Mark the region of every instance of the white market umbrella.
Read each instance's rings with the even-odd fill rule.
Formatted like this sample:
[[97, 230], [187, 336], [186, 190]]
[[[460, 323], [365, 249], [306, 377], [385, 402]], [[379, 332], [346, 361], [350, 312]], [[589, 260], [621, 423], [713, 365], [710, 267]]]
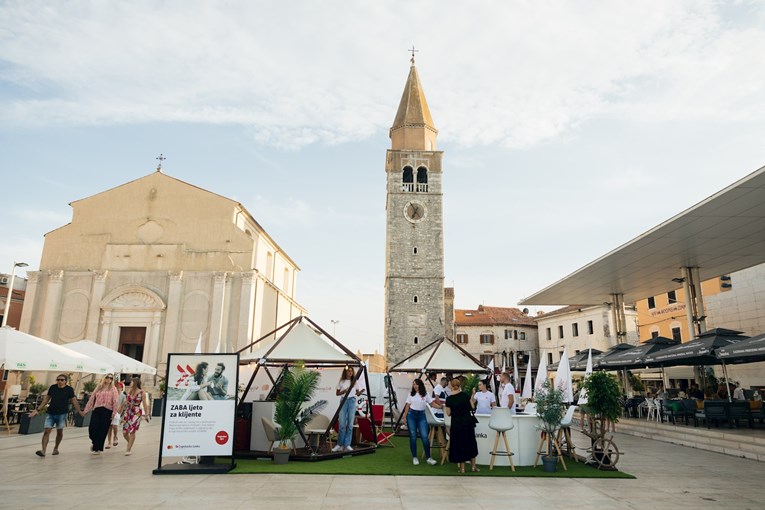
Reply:
[[563, 392], [563, 402], [573, 402], [573, 394], [571, 372], [568, 357], [567, 347], [565, 347], [554, 379], [554, 386]]
[[128, 374], [144, 374], [155, 375], [157, 369], [107, 347], [94, 342], [90, 340], [81, 340], [73, 343], [66, 344], [66, 347], [73, 350], [109, 364], [113, 367], [113, 371], [117, 373]]
[[[593, 370], [592, 354], [592, 350], [593, 349], [589, 348], [588, 357], [585, 373], [585, 379], [592, 374]], [[588, 400], [586, 388], [582, 388], [580, 391], [580, 396], [578, 402], [579, 405], [587, 404]]]
[[491, 390], [493, 389], [494, 371], [494, 360], [492, 359], [488, 365], [488, 368], [490, 372], [489, 379], [488, 377], [489, 383], [489, 389]]
[[527, 367], [527, 371], [523, 385], [521, 397], [523, 399], [530, 399], [532, 396], [532, 383], [531, 368], [530, 363]]
[[547, 379], [547, 370], [546, 359], [543, 353], [540, 357], [540, 362], [539, 367], [537, 372], [537, 376], [534, 388], [535, 393], [538, 392], [544, 388], [544, 384]]
[[9, 327], [2, 327], [0, 331], [0, 362], [6, 370], [29, 371], [53, 371], [65, 373], [70, 372], [104, 374], [113, 372], [113, 366], [109, 364], [63, 346], [16, 330]]

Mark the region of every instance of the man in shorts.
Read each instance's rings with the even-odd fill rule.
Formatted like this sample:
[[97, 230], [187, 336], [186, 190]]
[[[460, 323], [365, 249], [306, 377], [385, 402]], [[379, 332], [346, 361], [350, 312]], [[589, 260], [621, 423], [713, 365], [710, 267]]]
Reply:
[[68, 412], [68, 405], [71, 402], [78, 413], [80, 412], [80, 406], [75, 396], [73, 388], [67, 384], [68, 380], [68, 376], [64, 374], [59, 374], [56, 379], [56, 384], [51, 386], [39, 407], [30, 413], [30, 417], [35, 416], [39, 410], [43, 408], [48, 404], [47, 412], [42, 439], [42, 449], [35, 452], [38, 457], [45, 457], [51, 431], [55, 425], [57, 431], [54, 448], [52, 454], [59, 455], [59, 446], [63, 438], [63, 429], [66, 423]]

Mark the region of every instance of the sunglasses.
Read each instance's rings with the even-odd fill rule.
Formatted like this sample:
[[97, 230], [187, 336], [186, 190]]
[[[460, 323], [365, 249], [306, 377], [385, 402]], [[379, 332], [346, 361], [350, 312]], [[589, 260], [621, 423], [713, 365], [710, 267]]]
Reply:
[[58, 378], [57, 380], [56, 378], [57, 382], [66, 382], [66, 379], [62, 378]]
[[113, 380], [113, 377], [106, 376], [108, 377], [104, 378], [108, 380]]

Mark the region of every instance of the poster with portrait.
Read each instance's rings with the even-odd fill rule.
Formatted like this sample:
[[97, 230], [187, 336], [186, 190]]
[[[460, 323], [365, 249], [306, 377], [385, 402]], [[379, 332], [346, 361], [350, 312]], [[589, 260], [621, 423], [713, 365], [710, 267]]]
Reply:
[[172, 354], [168, 356], [167, 386], [160, 451], [160, 468], [162, 457], [205, 456], [233, 456], [235, 411], [238, 382], [238, 354]]

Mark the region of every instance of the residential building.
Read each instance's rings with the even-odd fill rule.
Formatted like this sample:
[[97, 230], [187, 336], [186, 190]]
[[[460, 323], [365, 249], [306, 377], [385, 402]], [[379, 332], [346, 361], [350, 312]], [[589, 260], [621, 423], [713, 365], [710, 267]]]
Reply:
[[520, 309], [509, 307], [498, 307], [479, 305], [476, 310], [455, 309], [455, 342], [486, 365], [493, 360], [496, 368], [500, 369], [504, 366], [511, 368], [513, 354], [517, 357], [519, 369], [527, 363], [535, 364], [539, 361], [538, 348], [538, 331], [536, 320]]

